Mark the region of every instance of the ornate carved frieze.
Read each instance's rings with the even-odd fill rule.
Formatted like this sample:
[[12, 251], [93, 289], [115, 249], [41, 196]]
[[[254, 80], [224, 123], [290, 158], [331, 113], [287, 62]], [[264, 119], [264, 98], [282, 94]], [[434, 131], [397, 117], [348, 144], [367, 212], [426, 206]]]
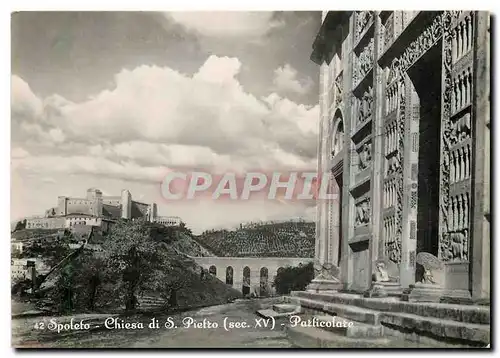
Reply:
[[371, 212], [371, 202], [369, 197], [366, 197], [355, 204], [355, 227], [368, 224], [370, 222]]
[[[401, 246], [403, 226], [403, 194], [404, 196], [403, 170], [404, 136], [399, 134], [398, 138], [396, 160], [398, 164], [395, 175], [397, 179], [396, 202], [396, 222], [397, 224], [393, 247], [393, 252], [389, 252], [389, 258], [396, 263], [400, 263], [401, 259]], [[405, 121], [406, 98], [405, 85], [405, 77], [403, 76], [400, 80], [398, 89], [399, 95], [399, 117], [397, 122], [398, 124], [397, 133], [404, 133]]]
[[390, 69], [390, 73], [388, 77], [388, 82], [397, 79], [411, 66], [443, 36], [443, 23], [450, 12], [444, 12], [442, 15], [436, 16], [432, 22], [420, 35], [420, 36], [408, 45], [402, 55], [397, 58], [393, 59]]

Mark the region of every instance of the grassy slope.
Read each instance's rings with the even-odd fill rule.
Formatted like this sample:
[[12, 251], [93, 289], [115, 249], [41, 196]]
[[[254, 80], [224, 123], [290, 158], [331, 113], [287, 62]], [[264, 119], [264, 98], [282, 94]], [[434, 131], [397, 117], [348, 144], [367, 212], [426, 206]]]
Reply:
[[[183, 281], [183, 285], [177, 292], [177, 300], [178, 308], [184, 308], [207, 305], [227, 303], [228, 300], [240, 297], [240, 293], [214, 277], [205, 272], [204, 276], [201, 274], [202, 268], [185, 255], [194, 256], [211, 256], [211, 254], [196, 242], [189, 233], [181, 230], [175, 230], [167, 235], [172, 238], [162, 245], [167, 254], [167, 258], [174, 268], [168, 273], [173, 280]], [[15, 237], [24, 241], [28, 241], [51, 238], [55, 239], [58, 242], [66, 242], [69, 238], [57, 238], [57, 230], [51, 230], [38, 229], [34, 230], [22, 230], [15, 233]], [[139, 299], [144, 302], [140, 307], [144, 309], [150, 308], [154, 308], [160, 304], [163, 300], [159, 299], [160, 292], [150, 292], [144, 294], [145, 298]], [[50, 256], [54, 250], [49, 248], [53, 245], [47, 243], [46, 245], [41, 245], [41, 248], [46, 247], [47, 251], [41, 254], [45, 257]], [[55, 273], [52, 278], [46, 282], [50, 288], [56, 281], [57, 273]], [[114, 308], [117, 309], [118, 301], [112, 300]], [[105, 240], [105, 237], [99, 237], [97, 241]], [[92, 255], [99, 253], [94, 253], [86, 252]], [[115, 310], [111, 306], [109, 309]]]

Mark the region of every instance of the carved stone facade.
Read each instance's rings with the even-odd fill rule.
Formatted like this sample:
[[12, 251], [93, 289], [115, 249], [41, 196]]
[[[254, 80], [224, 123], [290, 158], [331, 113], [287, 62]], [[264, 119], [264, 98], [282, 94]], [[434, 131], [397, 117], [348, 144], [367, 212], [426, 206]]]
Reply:
[[[356, 11], [352, 12], [331, 12], [324, 17], [322, 28], [337, 29], [338, 35], [318, 37], [313, 46], [315, 62], [327, 68], [335, 68], [333, 75], [334, 87], [324, 86], [320, 98], [321, 108], [331, 108], [324, 116], [333, 119], [336, 111], [341, 111], [342, 117], [340, 130], [322, 131], [319, 150], [321, 158], [328, 157], [328, 161], [321, 159], [320, 170], [327, 172], [342, 169], [341, 182], [342, 201], [328, 205], [318, 203], [318, 241], [329, 243], [315, 246], [321, 251], [334, 247], [340, 254], [338, 275], [346, 290], [362, 291], [370, 288], [374, 276], [381, 282], [387, 281], [385, 266], [394, 266], [397, 272], [391, 279], [405, 287], [420, 281], [429, 285], [435, 280], [432, 275], [439, 267], [444, 295], [452, 296], [458, 292], [464, 297], [489, 297], [489, 236], [489, 214], [477, 209], [486, 207], [489, 185], [484, 176], [489, 150], [489, 88], [489, 69], [484, 67], [489, 60], [489, 26], [489, 13], [465, 11], [404, 12], [400, 11]], [[340, 229], [331, 230], [330, 220], [340, 223]], [[328, 54], [338, 53], [341, 48], [343, 55], [332, 60]], [[317, 252], [317, 258], [329, 257], [323, 252]], [[477, 219], [482, 223], [481, 229], [474, 225]], [[479, 273], [488, 273], [488, 277], [479, 277]], [[324, 142], [333, 146], [321, 146]]]

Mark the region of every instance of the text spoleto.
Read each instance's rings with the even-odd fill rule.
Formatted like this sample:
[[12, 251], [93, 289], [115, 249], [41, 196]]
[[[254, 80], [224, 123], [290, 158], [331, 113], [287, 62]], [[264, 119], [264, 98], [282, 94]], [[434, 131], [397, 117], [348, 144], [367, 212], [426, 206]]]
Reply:
[[251, 172], [241, 175], [234, 173], [227, 173], [218, 175], [200, 171], [190, 172], [171, 171], [164, 178], [161, 184], [161, 193], [163, 198], [167, 200], [188, 200], [202, 198], [240, 200], [249, 200], [253, 194], [271, 200], [311, 200], [316, 199], [333, 200], [338, 198], [339, 187], [334, 185], [334, 181], [330, 174], [320, 175], [314, 172], [276, 172], [268, 174], [256, 172]]

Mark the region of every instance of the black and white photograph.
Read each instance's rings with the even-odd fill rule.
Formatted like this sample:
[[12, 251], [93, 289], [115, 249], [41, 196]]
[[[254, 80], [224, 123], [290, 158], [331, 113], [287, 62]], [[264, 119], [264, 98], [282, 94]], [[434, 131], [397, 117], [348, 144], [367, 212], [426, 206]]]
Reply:
[[492, 150], [490, 145], [491, 89], [491, 12], [472, 10], [323, 10], [309, 11], [15, 11], [10, 14], [10, 270], [11, 347], [18, 350], [134, 348], [301, 349], [491, 349], [491, 283], [490, 196]]

